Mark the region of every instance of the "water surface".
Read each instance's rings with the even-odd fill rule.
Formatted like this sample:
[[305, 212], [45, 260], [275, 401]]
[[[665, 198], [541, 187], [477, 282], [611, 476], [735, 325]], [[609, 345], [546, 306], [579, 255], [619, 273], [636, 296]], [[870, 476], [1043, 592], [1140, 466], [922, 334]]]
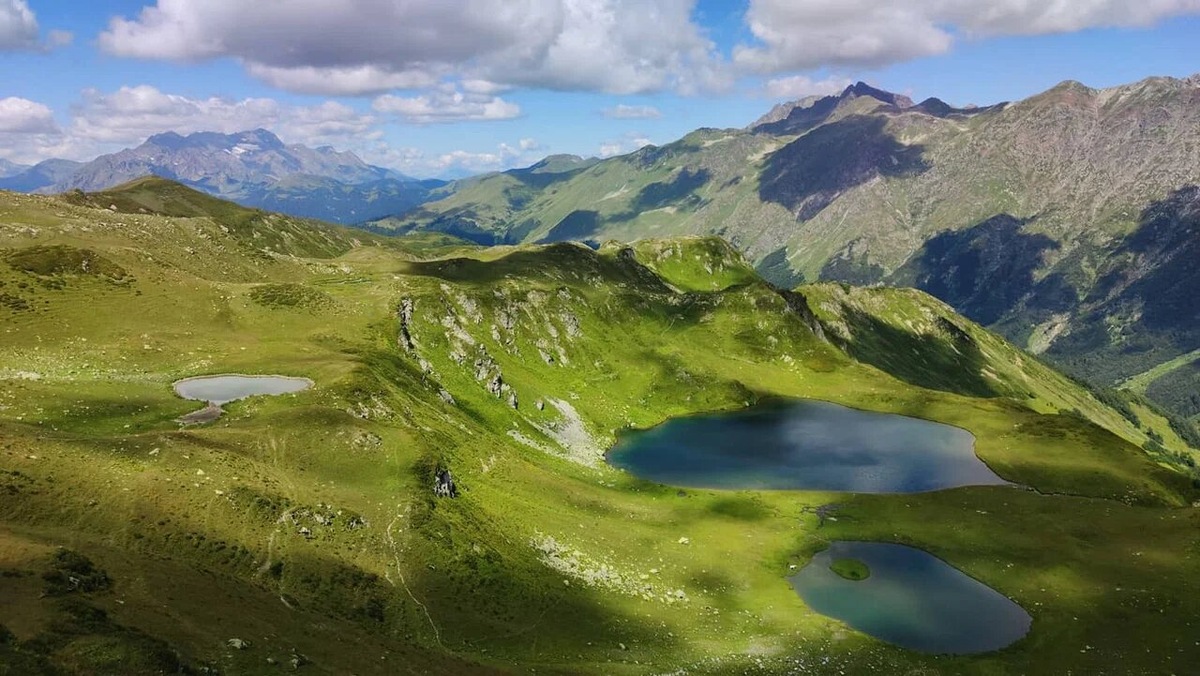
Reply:
[[[1031, 618], [1020, 606], [998, 592], [924, 551], [896, 544], [865, 542], [835, 542], [788, 580], [804, 602], [816, 612], [835, 618], [862, 632], [898, 646], [927, 653], [968, 654], [998, 650], [1020, 639], [1030, 630]], [[863, 581], [848, 581], [830, 570], [830, 563], [842, 558], [858, 559], [870, 567], [871, 575]]]
[[260, 395], [278, 395], [292, 393], [308, 389], [313, 385], [312, 381], [305, 378], [278, 376], [217, 375], [184, 379], [174, 383], [174, 389], [178, 395], [186, 399], [203, 401], [219, 406], [229, 402]]
[[677, 418], [651, 429], [624, 433], [607, 457], [609, 463], [639, 477], [665, 484], [702, 488], [823, 490], [866, 493], [913, 493], [969, 485], [1007, 484], [974, 454], [974, 436], [960, 428], [904, 416], [863, 411], [825, 402], [806, 400], [775, 401], [732, 412]]

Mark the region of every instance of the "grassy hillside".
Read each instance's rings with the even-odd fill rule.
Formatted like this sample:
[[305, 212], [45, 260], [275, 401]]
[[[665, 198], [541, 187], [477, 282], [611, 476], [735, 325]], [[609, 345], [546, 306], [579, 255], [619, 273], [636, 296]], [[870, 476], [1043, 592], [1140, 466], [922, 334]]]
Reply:
[[[713, 673], [836, 669], [852, 673], [1185, 671], [1199, 655], [1187, 627], [1200, 612], [1197, 493], [1190, 476], [1140, 448], [1147, 435], [1077, 386], [924, 296], [816, 286], [785, 295], [760, 280], [720, 241], [694, 239], [592, 249], [570, 243], [475, 250], [450, 241], [387, 241], [346, 231], [256, 214], [240, 232], [219, 213], [174, 217], [0, 193], [0, 292], [18, 299], [0, 308], [0, 664], [14, 672], [155, 673], [209, 667], [231, 674], [276, 673], [297, 666], [310, 673]], [[964, 488], [928, 494], [866, 497], [826, 493], [685, 490], [643, 482], [603, 464], [603, 453], [619, 431], [694, 412], [739, 408], [767, 396], [801, 396], [946, 422], [973, 432], [979, 457], [1019, 487]], [[918, 545], [1017, 600], [1035, 617], [1031, 635], [1002, 652], [967, 658], [930, 657], [888, 646], [806, 609], [784, 578], [830, 539], [874, 539]], [[313, 390], [234, 403], [211, 425], [182, 427], [174, 419], [196, 408], [171, 393], [173, 379], [208, 373], [275, 373], [312, 378]], [[430, 488], [438, 468], [452, 470], [460, 495], [437, 499]], [[817, 521], [814, 509], [838, 503], [837, 522]], [[919, 383], [920, 362], [946, 376]], [[905, 361], [885, 358], [902, 348], [916, 351]]]

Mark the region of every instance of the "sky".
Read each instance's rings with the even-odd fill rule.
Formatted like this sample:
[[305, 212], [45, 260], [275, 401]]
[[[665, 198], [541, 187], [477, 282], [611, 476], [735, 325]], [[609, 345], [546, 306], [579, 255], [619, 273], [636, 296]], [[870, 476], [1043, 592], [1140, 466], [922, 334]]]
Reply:
[[1200, 70], [1200, 0], [457, 0], [0, 0], [0, 159], [27, 164], [54, 157], [83, 160], [137, 145], [154, 133], [270, 129], [286, 142], [353, 150], [367, 161], [419, 177], [454, 177], [527, 165], [556, 152], [605, 157], [675, 140], [697, 127], [745, 127], [779, 102], [838, 92], [858, 80], [920, 100], [933, 95], [958, 106], [1022, 99], [1070, 78], [1093, 87], [1114, 86], [1152, 76], [1188, 77]]

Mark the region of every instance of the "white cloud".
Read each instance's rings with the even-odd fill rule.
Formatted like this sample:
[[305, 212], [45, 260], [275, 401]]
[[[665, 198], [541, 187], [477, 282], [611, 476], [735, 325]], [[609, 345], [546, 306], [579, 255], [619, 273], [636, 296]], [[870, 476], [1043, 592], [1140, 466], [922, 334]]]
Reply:
[[428, 155], [416, 149], [390, 149], [380, 154], [364, 154], [364, 158], [394, 168], [411, 175], [424, 176], [461, 176], [503, 170], [530, 165], [541, 159], [542, 146], [535, 138], [523, 138], [515, 144], [500, 143], [495, 150], [479, 152], [458, 150], [432, 155]]
[[200, 131], [231, 133], [265, 127], [287, 140], [313, 145], [369, 141], [379, 134], [374, 116], [360, 113], [344, 103], [329, 101], [310, 106], [289, 106], [268, 98], [227, 99], [216, 97], [197, 99], [163, 92], [152, 86], [142, 85], [135, 87], [124, 87], [110, 94], [88, 89], [84, 93], [82, 102], [73, 108], [74, 117], [68, 133], [80, 141], [103, 147], [121, 147], [138, 144], [153, 134], [169, 131], [185, 134]]
[[396, 116], [405, 121], [419, 124], [464, 121], [468, 120], [483, 121], [511, 119], [520, 116], [521, 110], [518, 105], [495, 96], [460, 91], [450, 84], [415, 97], [401, 97], [389, 94], [376, 98], [371, 107], [377, 112]]
[[26, 0], [0, 0], [0, 50], [11, 50], [36, 49], [39, 30], [35, 14], [29, 9]]
[[361, 114], [349, 106], [336, 101], [327, 101], [318, 105], [284, 108], [274, 126], [280, 136], [309, 145], [341, 145], [379, 139], [383, 132], [376, 128], [377, 117]]
[[18, 97], [9, 97], [0, 100], [0, 134], [52, 134], [60, 131], [50, 108], [43, 104]]
[[825, 96], [838, 94], [854, 82], [850, 79], [834, 77], [818, 80], [802, 75], [770, 79], [766, 83], [764, 89], [766, 96], [775, 99], [796, 99], [808, 96]]
[[660, 110], [652, 106], [619, 104], [613, 107], [605, 109], [603, 113], [605, 117], [616, 119], [652, 119], [661, 118], [662, 114]]
[[744, 72], [773, 73], [809, 69], [827, 66], [874, 66], [950, 51], [957, 36], [1030, 35], [1069, 32], [1098, 27], [1147, 26], [1170, 16], [1200, 13], [1200, 0], [1040, 0], [894, 0], [888, 3], [871, 0], [751, 0], [745, 21], [758, 44], [736, 46], [732, 59]]
[[612, 140], [608, 140], [601, 143], [598, 150], [598, 156], [602, 158], [607, 158], [630, 153], [649, 145], [653, 145], [652, 141], [647, 137], [641, 134], [635, 133], [629, 133], [620, 139]]
[[113, 93], [104, 93], [97, 90], [85, 90], [81, 103], [75, 107], [71, 133], [79, 138], [100, 144], [119, 145], [137, 144], [152, 134], [169, 131], [185, 134], [198, 131], [213, 131], [227, 133], [260, 127], [273, 127], [281, 118], [282, 108], [276, 100], [265, 98], [251, 98], [235, 101], [216, 97], [200, 99], [165, 93], [152, 86], [142, 85], [134, 87], [123, 87]]
[[50, 30], [44, 42], [39, 40], [39, 26], [36, 15], [29, 7], [27, 0], [0, 0], [0, 52], [25, 50], [46, 52], [71, 44], [74, 38], [73, 33], [63, 30]]
[[[305, 93], [337, 94], [374, 94], [387, 90], [427, 86], [430, 81], [447, 77], [502, 86], [523, 86], [570, 90], [596, 90], [622, 94], [669, 89], [691, 91], [729, 83], [714, 49], [692, 17], [696, 0], [464, 0], [300, 0], [248, 3], [241, 0], [159, 0], [132, 18], [115, 17], [98, 40], [107, 53], [130, 57], [190, 61], [226, 57], [242, 60], [251, 74], [279, 87]], [[465, 92], [489, 93], [464, 82]]]
[[50, 108], [41, 103], [18, 97], [0, 98], [0, 157], [12, 161], [31, 164], [50, 157], [69, 156], [73, 150], [72, 142], [57, 123]]
[[304, 66], [284, 68], [263, 65], [251, 62], [247, 64], [247, 70], [253, 76], [276, 88], [299, 93], [338, 96], [352, 96], [366, 94], [376, 94], [397, 89], [411, 89], [431, 87], [438, 83], [434, 73], [418, 69], [394, 72], [372, 65], [321, 68]]
[[501, 84], [481, 79], [468, 79], [460, 83], [463, 90], [469, 93], [484, 95], [494, 95], [511, 89], [511, 86]]

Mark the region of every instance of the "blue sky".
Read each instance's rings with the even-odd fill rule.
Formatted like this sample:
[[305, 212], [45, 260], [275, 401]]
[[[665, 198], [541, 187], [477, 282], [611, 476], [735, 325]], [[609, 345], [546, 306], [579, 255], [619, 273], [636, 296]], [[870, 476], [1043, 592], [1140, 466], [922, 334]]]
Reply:
[[57, 0], [0, 0], [0, 158], [27, 163], [53, 156], [83, 159], [139, 143], [154, 132], [268, 127], [287, 141], [352, 149], [367, 159], [418, 176], [459, 175], [528, 164], [549, 153], [605, 155], [631, 151], [643, 143], [667, 143], [698, 127], [743, 127], [781, 100], [835, 92], [857, 79], [919, 99], [934, 95], [955, 104], [986, 104], [1029, 96], [1068, 78], [1103, 88], [1155, 75], [1184, 77], [1200, 71], [1200, 4], [1194, 0], [1160, 0], [1136, 4], [1120, 0], [938, 0], [698, 0], [272, 0], [93, 0], [82, 4]]

